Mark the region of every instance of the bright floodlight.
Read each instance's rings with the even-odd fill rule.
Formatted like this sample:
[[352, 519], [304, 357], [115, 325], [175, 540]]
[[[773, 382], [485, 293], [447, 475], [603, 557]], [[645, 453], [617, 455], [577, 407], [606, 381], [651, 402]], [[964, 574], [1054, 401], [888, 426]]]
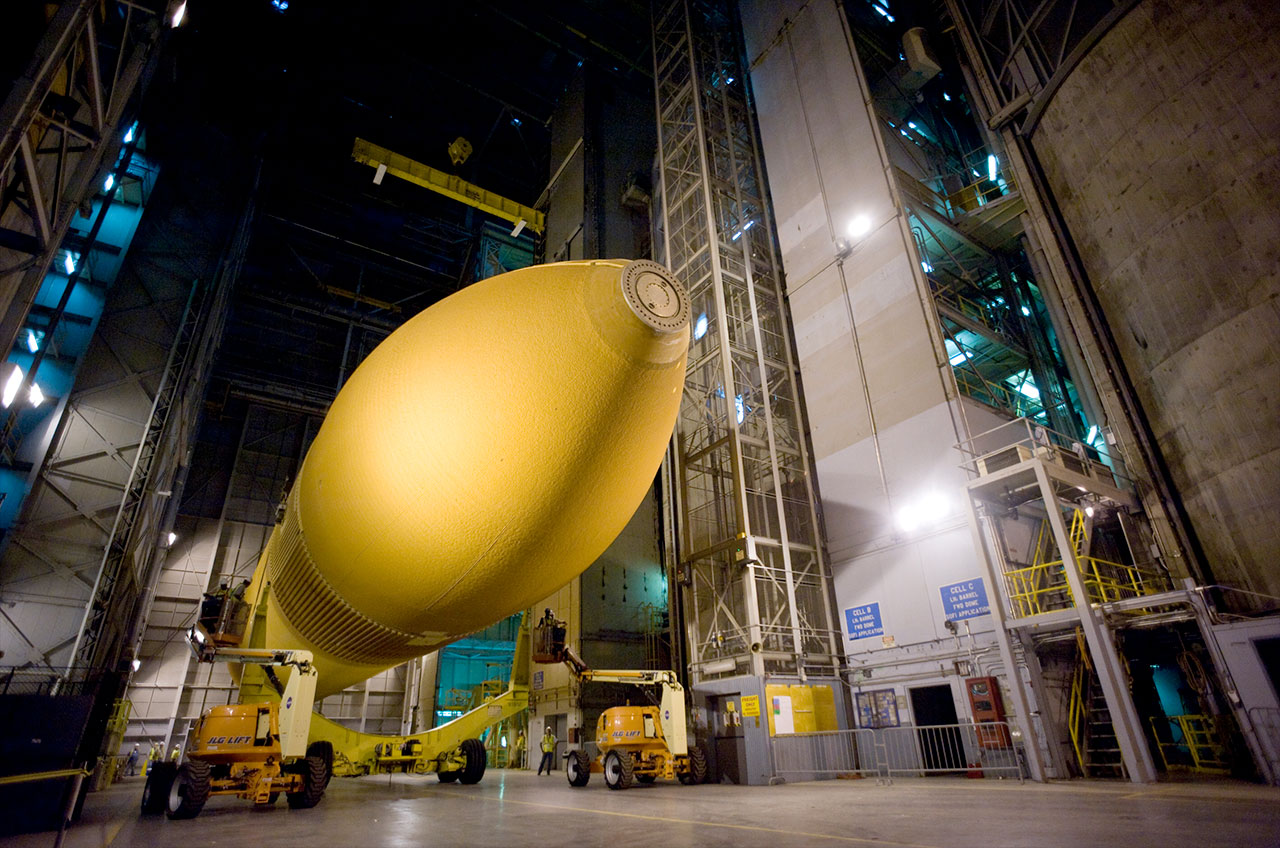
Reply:
[[175, 532], [169, 532], [167, 538], [169, 545], [173, 545], [176, 541], [178, 537]]
[[33, 407], [38, 407], [46, 399], [42, 392], [36, 384], [32, 383], [29, 390], [29, 401]]
[[73, 255], [69, 252], [67, 252], [64, 261], [64, 271], [69, 275], [75, 272], [76, 264]]
[[988, 179], [992, 181], [996, 179], [998, 168], [998, 159], [993, 153], [987, 157], [987, 163]]
[[114, 174], [109, 173], [105, 179], [103, 188], [105, 192], [110, 192], [114, 185], [115, 181]]
[[866, 215], [860, 215], [853, 218], [848, 226], [848, 232], [850, 236], [857, 238], [867, 233], [871, 228], [871, 221]]
[[708, 327], [708, 320], [706, 314], [702, 313], [698, 318], [695, 324], [693, 337], [695, 341], [699, 340], [706, 334]]
[[180, 3], [173, 12], [171, 18], [171, 26], [174, 28], [180, 26], [185, 16], [186, 2]]
[[133, 671], [137, 672], [140, 668], [141, 663], [140, 660], [136, 658], [132, 660], [131, 665]]
[[16, 364], [7, 362], [2, 373], [7, 372], [4, 378], [3, 388], [0, 392], [0, 403], [6, 408], [10, 406], [16, 396], [23, 377], [23, 370]]

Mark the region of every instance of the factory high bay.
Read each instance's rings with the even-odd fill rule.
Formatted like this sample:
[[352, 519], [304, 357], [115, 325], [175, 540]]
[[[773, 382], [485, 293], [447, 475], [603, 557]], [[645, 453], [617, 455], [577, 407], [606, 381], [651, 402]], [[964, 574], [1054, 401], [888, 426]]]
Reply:
[[346, 3], [335, 0], [17, 0], [0, 11], [0, 835], [5, 848], [296, 842], [313, 845], [910, 846], [1280, 846], [1280, 5], [1267, 0], [606, 0]]

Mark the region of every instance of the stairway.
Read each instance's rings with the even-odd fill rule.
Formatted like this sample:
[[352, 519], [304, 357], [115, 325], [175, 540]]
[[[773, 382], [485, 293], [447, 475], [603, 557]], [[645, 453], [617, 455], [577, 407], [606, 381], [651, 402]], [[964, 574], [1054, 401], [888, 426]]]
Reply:
[[1083, 750], [1082, 770], [1087, 777], [1106, 778], [1125, 778], [1125, 773], [1121, 753], [1106, 701], [1095, 674], [1089, 670], [1088, 695]]

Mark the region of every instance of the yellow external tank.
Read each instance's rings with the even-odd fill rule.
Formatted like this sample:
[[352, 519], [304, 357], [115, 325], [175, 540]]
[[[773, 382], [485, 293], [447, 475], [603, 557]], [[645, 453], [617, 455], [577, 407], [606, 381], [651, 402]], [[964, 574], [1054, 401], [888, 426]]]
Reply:
[[611, 543], [638, 507], [661, 462], [680, 405], [689, 335], [689, 300], [683, 287], [665, 268], [652, 262], [612, 260], [550, 264], [519, 270], [476, 283], [427, 309], [392, 334], [356, 369], [333, 403], [288, 495], [286, 513], [265, 547], [251, 595], [265, 599], [254, 618], [252, 645], [306, 649], [315, 653], [320, 696], [340, 690], [395, 664], [429, 652], [533, 604], [577, 576]]

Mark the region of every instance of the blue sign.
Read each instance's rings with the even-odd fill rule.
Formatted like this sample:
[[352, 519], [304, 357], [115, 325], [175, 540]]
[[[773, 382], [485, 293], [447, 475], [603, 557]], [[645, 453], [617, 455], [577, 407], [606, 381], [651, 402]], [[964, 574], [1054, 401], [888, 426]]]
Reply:
[[844, 609], [845, 614], [848, 638], [854, 640], [883, 635], [884, 631], [878, 602]]
[[953, 621], [963, 620], [989, 614], [990, 609], [984, 583], [981, 577], [943, 586], [940, 589], [944, 613], [946, 620]]

